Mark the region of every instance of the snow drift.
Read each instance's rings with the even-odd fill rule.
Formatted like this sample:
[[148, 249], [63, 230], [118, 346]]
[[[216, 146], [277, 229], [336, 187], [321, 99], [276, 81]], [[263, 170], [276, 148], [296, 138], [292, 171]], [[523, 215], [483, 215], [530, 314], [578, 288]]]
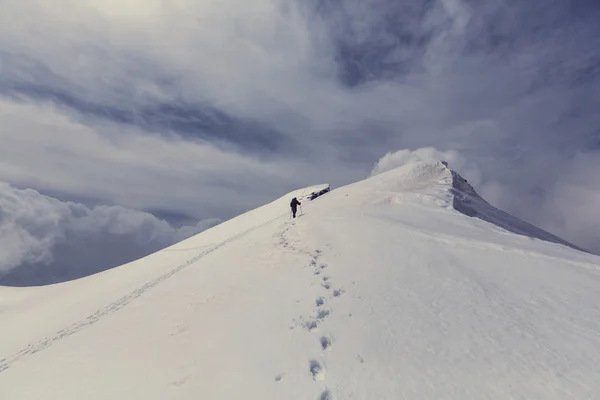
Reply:
[[[490, 206], [458, 175], [441, 162], [414, 162], [308, 200], [329, 185], [301, 189], [136, 262], [78, 280], [39, 288], [0, 288], [0, 399], [126, 399], [440, 399], [552, 399], [600, 397], [600, 259]], [[303, 215], [290, 220], [289, 200], [297, 196], [303, 203]]]

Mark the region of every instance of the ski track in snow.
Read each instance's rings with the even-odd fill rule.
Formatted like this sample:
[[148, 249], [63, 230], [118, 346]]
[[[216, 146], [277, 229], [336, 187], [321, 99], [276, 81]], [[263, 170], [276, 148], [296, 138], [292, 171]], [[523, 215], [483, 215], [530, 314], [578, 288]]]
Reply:
[[[18, 352], [6, 357], [0, 359], [0, 373], [6, 370], [19, 360], [26, 356], [35, 354], [49, 347], [55, 343], [84, 329], [94, 324], [104, 317], [117, 311], [123, 308], [146, 292], [189, 266], [194, 264], [207, 255], [232, 242], [260, 228], [281, 218], [282, 214], [264, 223], [232, 236], [202, 252], [184, 263], [148, 282], [139, 288], [115, 301], [84, 319], [76, 322], [70, 326], [57, 332], [53, 335], [28, 346]], [[205, 245], [198, 248], [206, 247]]]

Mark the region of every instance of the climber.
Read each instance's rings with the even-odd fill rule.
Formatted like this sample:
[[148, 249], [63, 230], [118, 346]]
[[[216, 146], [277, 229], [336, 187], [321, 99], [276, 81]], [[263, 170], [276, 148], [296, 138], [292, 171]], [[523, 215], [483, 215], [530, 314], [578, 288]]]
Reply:
[[293, 218], [296, 218], [297, 206], [302, 204], [296, 199], [298, 198], [294, 197], [291, 202], [290, 205], [292, 210], [293, 216]]

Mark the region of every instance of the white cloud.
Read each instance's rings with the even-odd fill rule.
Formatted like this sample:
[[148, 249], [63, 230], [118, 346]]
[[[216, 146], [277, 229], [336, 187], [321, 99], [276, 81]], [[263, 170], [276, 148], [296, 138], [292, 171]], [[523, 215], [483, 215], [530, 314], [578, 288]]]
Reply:
[[[202, 220], [195, 225], [176, 228], [150, 214], [117, 206], [100, 206], [91, 208], [72, 202], [62, 202], [34, 191], [17, 189], [0, 181], [0, 282], [4, 276], [8, 283], [21, 284], [48, 283], [88, 275], [126, 262], [177, 242], [217, 224], [220, 220], [214, 219]], [[73, 250], [84, 251], [83, 257], [74, 257]], [[35, 270], [33, 276], [27, 274]], [[96, 257], [102, 254], [109, 254], [102, 257]], [[21, 267], [24, 272], [18, 271]]]
[[[326, 59], [319, 63], [319, 42], [312, 39], [319, 28], [302, 18], [292, 4], [271, 0], [244, 1], [228, 0], [217, 2], [185, 0], [165, 2], [151, 1], [107, 2], [103, 0], [72, 1], [61, 0], [51, 3], [40, 0], [19, 1], [14, 0], [3, 6], [11, 11], [0, 16], [0, 47], [8, 61], [3, 72], [21, 81], [52, 81], [52, 86], [75, 92], [84, 99], [129, 109], [156, 101], [178, 99], [215, 104], [243, 116], [273, 115], [279, 110], [300, 105], [289, 104], [295, 98], [305, 107], [311, 106], [307, 96], [316, 86], [314, 72], [334, 67]], [[30, 63], [43, 62], [43, 70], [32, 67]], [[291, 96], [292, 91], [302, 91], [305, 96]], [[160, 85], [160, 79], [174, 84]]]
[[309, 176], [317, 182], [321, 173], [318, 167], [287, 160], [270, 161], [218, 149], [210, 144], [173, 137], [149, 136], [134, 128], [110, 123], [89, 126], [74, 120], [53, 105], [18, 104], [0, 100], [0, 119], [3, 123], [0, 129], [0, 179], [22, 187], [33, 187], [67, 194], [79, 198], [89, 198], [122, 205], [130, 208], [174, 211], [200, 218], [229, 216], [259, 205], [292, 189]]
[[567, 239], [579, 245], [596, 253], [600, 253], [600, 236], [598, 227], [600, 226], [600, 182], [600, 152], [596, 151], [578, 153], [572, 160], [571, 164], [561, 174], [560, 178], [544, 198], [543, 208], [544, 212], [540, 219], [539, 223], [546, 226], [550, 229], [560, 233]]

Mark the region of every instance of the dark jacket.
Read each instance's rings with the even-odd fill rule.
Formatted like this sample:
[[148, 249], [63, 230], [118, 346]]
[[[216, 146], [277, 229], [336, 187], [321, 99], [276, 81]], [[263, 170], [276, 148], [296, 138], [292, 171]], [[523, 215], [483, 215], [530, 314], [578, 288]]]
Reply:
[[294, 197], [291, 202], [290, 205], [292, 209], [296, 209], [298, 204], [299, 206], [301, 203]]

